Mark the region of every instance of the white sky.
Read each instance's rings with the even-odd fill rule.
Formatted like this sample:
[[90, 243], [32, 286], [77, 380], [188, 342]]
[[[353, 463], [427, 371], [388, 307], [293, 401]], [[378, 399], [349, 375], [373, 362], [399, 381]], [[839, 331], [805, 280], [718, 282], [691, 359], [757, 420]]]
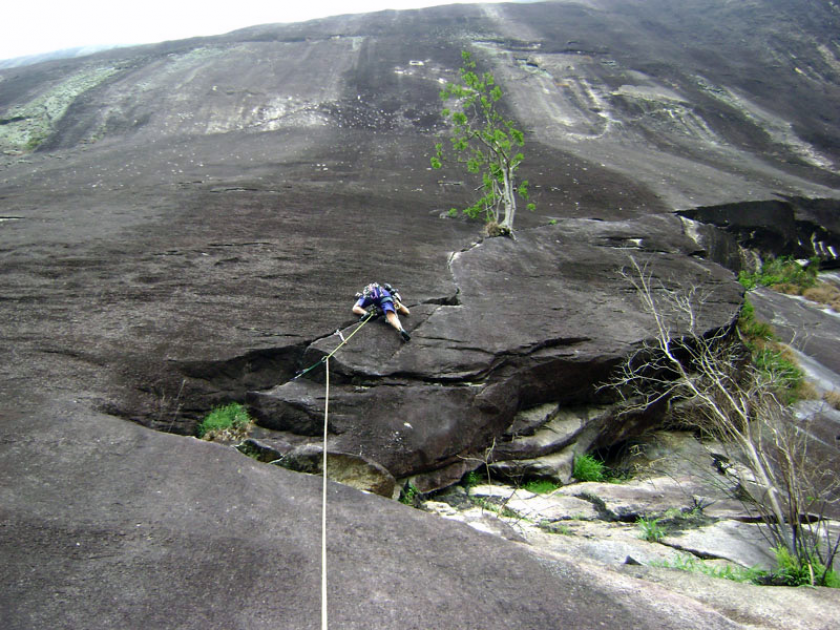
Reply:
[[[82, 46], [120, 44], [141, 44], [208, 35], [215, 35], [258, 24], [295, 22], [349, 13], [363, 13], [388, 9], [409, 9], [445, 4], [471, 2], [475, 0], [297, 0], [108, 0], [18, 0], [4, 9], [0, 27], [0, 60]], [[489, 3], [502, 0], [482, 0]]]

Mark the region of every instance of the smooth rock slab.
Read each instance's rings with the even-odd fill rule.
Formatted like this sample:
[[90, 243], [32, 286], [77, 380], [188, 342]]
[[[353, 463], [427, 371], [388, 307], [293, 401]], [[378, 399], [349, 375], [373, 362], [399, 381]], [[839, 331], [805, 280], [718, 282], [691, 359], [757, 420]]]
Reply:
[[718, 558], [728, 560], [748, 568], [756, 566], [763, 569], [771, 569], [775, 567], [775, 556], [770, 548], [772, 544], [760, 525], [733, 521], [721, 521], [714, 524], [696, 529], [691, 529], [668, 535], [662, 539], [662, 543], [693, 554], [702, 558]]
[[530, 435], [522, 435], [515, 437], [510, 442], [500, 442], [496, 444], [492, 454], [494, 461], [507, 460], [532, 459], [548, 455], [561, 450], [575, 441], [585, 424], [590, 421], [595, 412], [579, 410], [559, 410]]
[[823, 588], [797, 588], [758, 586], [713, 578], [705, 575], [672, 569], [627, 565], [617, 568], [621, 573], [634, 576], [659, 585], [675, 593], [685, 594], [713, 608], [750, 628], [759, 628], [771, 630], [834, 630], [840, 617], [840, 600], [835, 589]]
[[507, 486], [480, 485], [470, 489], [470, 495], [476, 498], [491, 499], [520, 516], [534, 522], [551, 522], [576, 519], [591, 520], [598, 518], [598, 512], [591, 502], [578, 498], [557, 493], [543, 494], [537, 494], [521, 489], [513, 491]]
[[468, 525], [475, 530], [509, 540], [519, 542], [526, 542], [526, 538], [521, 533], [521, 528], [511, 523], [513, 519], [503, 519], [490, 510], [479, 507], [473, 507], [466, 510], [459, 510], [445, 503], [429, 501], [423, 503], [423, 509], [449, 520], [459, 521]]
[[[571, 484], [558, 489], [558, 493], [574, 496], [583, 496], [599, 503], [610, 517], [616, 520], [634, 520], [640, 517], [651, 517], [664, 515], [666, 511], [676, 508], [693, 508], [698, 505], [713, 504], [726, 499], [709, 486], [699, 485], [693, 479], [685, 478], [658, 477], [646, 480], [637, 480], [621, 483], [609, 483], [587, 482]], [[742, 509], [742, 514], [747, 515]]]
[[511, 479], [519, 479], [531, 477], [548, 479], [563, 484], [567, 484], [572, 482], [573, 461], [576, 454], [577, 445], [571, 445], [556, 453], [532, 459], [518, 460], [508, 460], [493, 463], [490, 467], [492, 471], [497, 473], [503, 477]]
[[589, 561], [612, 566], [627, 564], [648, 564], [658, 562], [673, 562], [680, 553], [661, 544], [648, 542], [639, 538], [639, 529], [635, 526], [623, 523], [614, 523], [571, 521], [563, 524], [562, 533], [551, 533], [535, 528], [528, 529], [526, 536], [531, 544], [549, 549]]
[[[396, 498], [399, 494], [395, 480], [391, 474], [380, 465], [355, 455], [328, 450], [326, 459], [327, 477], [333, 481], [388, 498]], [[324, 466], [324, 456], [323, 447], [312, 444], [306, 444], [293, 449], [271, 463], [293, 471], [323, 476]]]

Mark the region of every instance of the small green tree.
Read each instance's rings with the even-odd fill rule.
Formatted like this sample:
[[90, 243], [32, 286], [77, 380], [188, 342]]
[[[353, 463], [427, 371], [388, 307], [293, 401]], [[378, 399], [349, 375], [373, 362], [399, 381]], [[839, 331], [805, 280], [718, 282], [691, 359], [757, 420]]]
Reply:
[[[473, 219], [482, 216], [486, 222], [495, 222], [506, 232], [512, 231], [516, 210], [516, 195], [528, 201], [528, 181], [523, 181], [516, 187], [516, 173], [525, 156], [517, 149], [524, 146], [524, 133], [498, 111], [497, 106], [503, 95], [492, 74], [486, 71], [480, 75], [475, 72], [476, 65], [468, 51], [462, 51], [464, 64], [460, 71], [460, 83], [446, 83], [440, 94], [443, 103], [454, 101], [452, 108], [444, 108], [441, 115], [452, 123], [450, 141], [457, 161], [466, 165], [467, 171], [481, 176], [481, 197], [471, 206], [462, 210]], [[432, 168], [441, 169], [444, 158], [443, 142], [435, 144], [436, 153], [431, 159]], [[529, 202], [528, 209], [533, 210], [535, 205]]]

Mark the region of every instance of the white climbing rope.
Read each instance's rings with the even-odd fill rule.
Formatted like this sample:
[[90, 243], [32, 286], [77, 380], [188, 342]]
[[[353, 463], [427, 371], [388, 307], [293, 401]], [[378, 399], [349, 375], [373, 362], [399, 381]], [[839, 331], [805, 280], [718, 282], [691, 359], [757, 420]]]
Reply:
[[358, 327], [345, 339], [340, 330], [335, 330], [342, 342], [334, 350], [317, 363], [298, 374], [295, 378], [299, 377], [313, 369], [323, 361], [325, 365], [326, 382], [325, 387], [325, 403], [323, 433], [322, 462], [323, 479], [322, 484], [322, 521], [321, 525], [322, 531], [321, 568], [321, 624], [322, 630], [328, 630], [327, 585], [328, 587], [327, 558], [327, 497], [328, 485], [327, 462], [328, 418], [329, 411], [330, 375], [329, 359], [337, 353], [366, 323], [372, 319], [375, 311], [372, 311], [364, 317]]
[[321, 624], [322, 630], [328, 630], [327, 587], [327, 526], [326, 522], [327, 506], [327, 490], [328, 486], [327, 469], [327, 444], [330, 378], [329, 357], [325, 360], [326, 384], [322, 457], [323, 479], [322, 508], [322, 538], [321, 571], [322, 575], [321, 584]]

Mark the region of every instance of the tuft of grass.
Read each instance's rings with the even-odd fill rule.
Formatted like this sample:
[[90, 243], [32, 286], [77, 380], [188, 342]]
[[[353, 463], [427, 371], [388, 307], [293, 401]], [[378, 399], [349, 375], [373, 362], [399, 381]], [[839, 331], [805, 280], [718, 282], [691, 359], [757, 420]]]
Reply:
[[506, 501], [500, 504], [489, 499], [479, 498], [481, 499], [473, 499], [473, 503], [485, 510], [495, 513], [502, 517], [529, 521], [512, 510], [505, 505]]
[[753, 352], [753, 363], [760, 373], [773, 384], [773, 389], [780, 401], [787, 405], [793, 404], [805, 397], [803, 389], [805, 382], [804, 372], [799, 368], [794, 359], [789, 356], [781, 349], [766, 347]]
[[824, 586], [834, 588], [840, 588], [840, 576], [833, 569], [828, 569], [813, 555], [806, 560], [793, 555], [783, 546], [779, 546], [773, 549], [776, 557], [777, 567], [771, 577], [774, 583], [789, 586]]
[[752, 349], [757, 346], [767, 342], [775, 341], [777, 337], [773, 328], [770, 324], [758, 320], [756, 316], [754, 307], [748, 299], [745, 298], [741, 311], [737, 326], [740, 334], [746, 345]]
[[524, 484], [523, 488], [528, 491], [537, 494], [547, 494], [556, 490], [560, 487], [560, 484], [548, 479], [536, 479], [528, 481]]
[[548, 533], [567, 536], [573, 536], [575, 535], [571, 527], [565, 524], [547, 521], [548, 520], [543, 520], [538, 525], [539, 528]]
[[840, 289], [833, 285], [823, 282], [818, 282], [816, 286], [807, 289], [802, 292], [802, 296], [807, 300], [827, 306], [836, 312], [840, 312]]
[[648, 519], [641, 516], [636, 522], [640, 529], [640, 538], [649, 542], [659, 542], [665, 537], [665, 531], [659, 523], [660, 519]]
[[399, 502], [410, 506], [416, 506], [417, 502], [419, 499], [420, 493], [413, 483], [409, 482], [403, 488], [400, 493]]
[[486, 223], [483, 229], [483, 234], [488, 237], [511, 237], [511, 229], [491, 220]]
[[739, 282], [748, 290], [761, 286], [769, 287], [780, 292], [799, 295], [805, 290], [816, 286], [819, 266], [818, 259], [811, 259], [808, 265], [803, 265], [791, 257], [785, 256], [776, 258], [770, 258], [765, 261], [758, 272], [753, 273], [742, 271], [739, 275]]
[[710, 521], [709, 517], [705, 516], [701, 506], [696, 506], [692, 508], [671, 508], [667, 510], [660, 520], [666, 525], [669, 531], [675, 531], [689, 529], [702, 526]]
[[484, 482], [484, 478], [479, 472], [475, 471], [471, 471], [464, 475], [461, 484], [468, 490]]
[[774, 392], [782, 403], [790, 405], [800, 400], [813, 397], [809, 390], [805, 375], [793, 355], [778, 339], [772, 326], [757, 319], [753, 305], [745, 299], [738, 322], [738, 330], [744, 344], [751, 354], [752, 363], [762, 376], [773, 385]]
[[238, 403], [231, 403], [225, 406], [215, 407], [196, 428], [197, 437], [208, 440], [221, 439], [234, 439], [243, 435], [252, 421], [244, 406]]
[[572, 476], [576, 479], [583, 482], [599, 482], [605, 480], [605, 463], [590, 455], [585, 454], [574, 457]]
[[656, 566], [676, 569], [684, 571], [700, 573], [715, 578], [725, 579], [742, 583], [759, 584], [767, 573], [756, 567], [748, 568], [731, 565], [710, 564], [693, 556], [681, 554], [672, 561], [652, 562], [650, 566]]

